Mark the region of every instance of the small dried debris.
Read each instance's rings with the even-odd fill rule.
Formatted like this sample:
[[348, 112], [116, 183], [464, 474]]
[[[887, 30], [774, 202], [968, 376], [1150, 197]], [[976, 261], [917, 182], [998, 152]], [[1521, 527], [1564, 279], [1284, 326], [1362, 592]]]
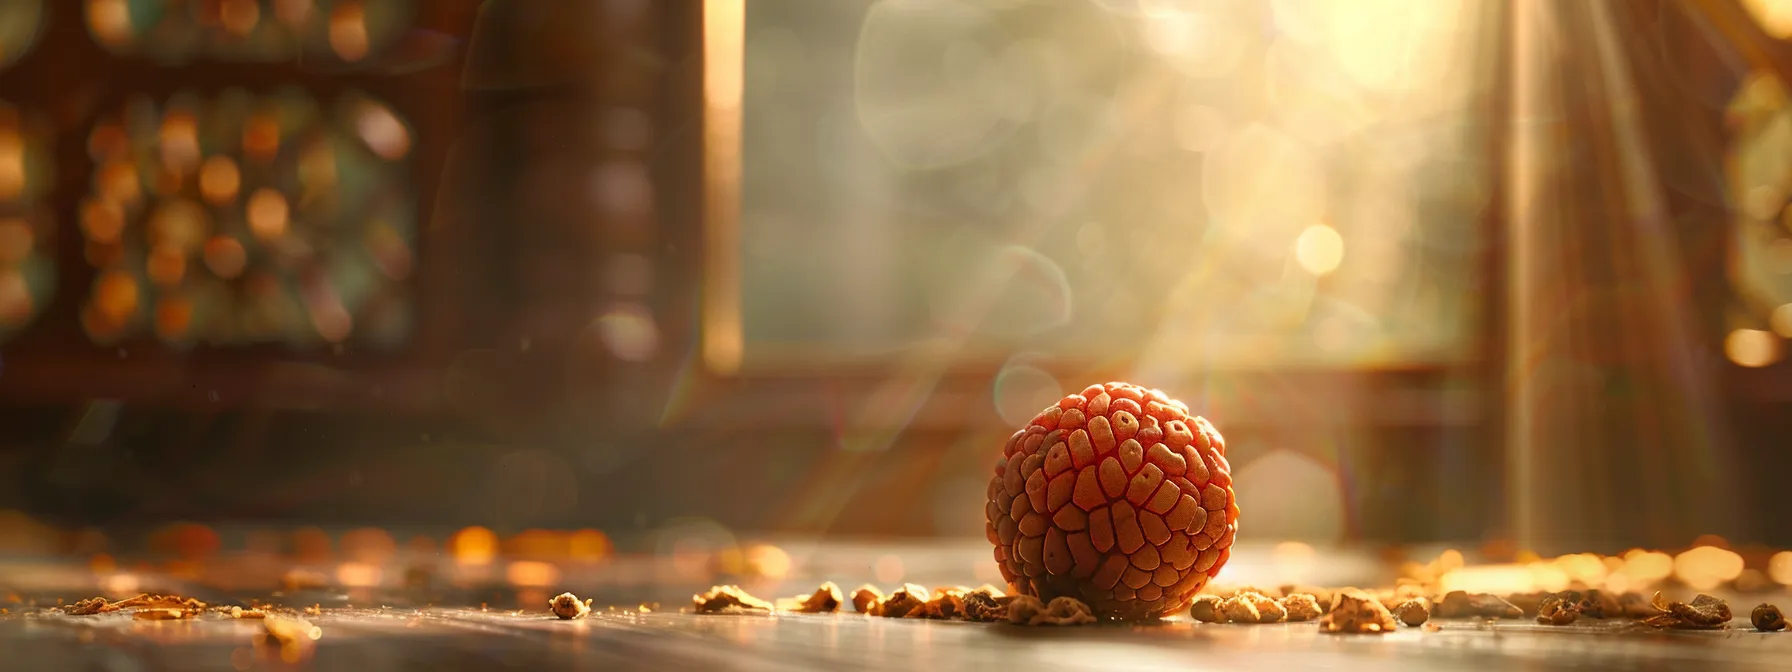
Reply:
[[1435, 615], [1440, 618], [1482, 617], [1487, 618], [1521, 618], [1526, 614], [1523, 610], [1499, 596], [1485, 593], [1470, 594], [1463, 591], [1453, 591], [1446, 594], [1437, 606]]
[[103, 597], [95, 597], [78, 601], [74, 604], [64, 607], [64, 612], [70, 615], [91, 615], [108, 612], [117, 609], [112, 607], [109, 601]]
[[1576, 604], [1581, 616], [1596, 619], [1618, 618], [1624, 614], [1624, 608], [1617, 597], [1608, 592], [1596, 589], [1591, 589], [1578, 594]]
[[971, 591], [964, 587], [943, 587], [934, 589], [931, 599], [918, 608], [905, 615], [906, 618], [920, 618], [942, 620], [959, 620], [965, 617], [964, 597]]
[[749, 594], [739, 587], [732, 585], [719, 585], [711, 588], [708, 592], [693, 597], [694, 612], [701, 614], [770, 614], [774, 609], [773, 605]]
[[1751, 613], [1751, 622], [1755, 629], [1762, 632], [1771, 632], [1783, 630], [1787, 627], [1786, 621], [1778, 607], [1768, 603], [1763, 603], [1753, 609]]
[[171, 595], [158, 595], [145, 593], [128, 599], [109, 602], [102, 597], [90, 598], [62, 608], [68, 615], [91, 615], [116, 611], [124, 609], [171, 609], [186, 612], [196, 613], [204, 611], [207, 605], [195, 599]]
[[1659, 628], [1686, 629], [1721, 629], [1726, 628], [1733, 615], [1726, 601], [1704, 594], [1697, 595], [1691, 603], [1673, 602], [1669, 601], [1657, 591], [1651, 600], [1651, 606], [1662, 612], [1643, 620], [1646, 625]]
[[1208, 623], [1227, 623], [1228, 619], [1223, 608], [1224, 599], [1216, 595], [1198, 595], [1193, 600], [1190, 610], [1190, 616], [1198, 621]]
[[268, 615], [266, 611], [257, 608], [245, 609], [239, 606], [234, 606], [228, 611], [233, 619], [265, 619]]
[[1427, 632], [1438, 632], [1443, 628], [1438, 624], [1434, 622], [1428, 622], [1423, 625], [1422, 629]]
[[838, 611], [844, 601], [843, 595], [837, 585], [832, 582], [823, 582], [812, 595], [801, 599], [795, 610], [802, 613], [833, 613]]
[[1312, 596], [1319, 606], [1321, 614], [1329, 610], [1333, 600], [1333, 590], [1329, 588], [1289, 584], [1278, 587], [1280, 592], [1283, 596], [1292, 596], [1304, 594]]
[[1551, 596], [1541, 603], [1536, 619], [1539, 624], [1561, 626], [1573, 623], [1579, 616], [1581, 612], [1577, 601], [1563, 596]]
[[999, 590], [987, 585], [964, 595], [962, 602], [965, 619], [976, 622], [993, 622], [1005, 620], [1011, 604], [1015, 598], [1006, 596]]
[[852, 597], [852, 601], [855, 611], [866, 614], [872, 614], [874, 609], [883, 602], [884, 596], [878, 588], [869, 584], [864, 584], [855, 590]]
[[1428, 599], [1421, 597], [1415, 597], [1402, 602], [1393, 610], [1399, 621], [1409, 626], [1417, 627], [1428, 622], [1431, 615], [1431, 605]]
[[1224, 600], [1220, 606], [1220, 610], [1228, 622], [1237, 623], [1259, 623], [1263, 615], [1257, 608], [1257, 602], [1244, 593], [1238, 593]]
[[1291, 593], [1282, 599], [1280, 605], [1286, 614], [1286, 620], [1292, 622], [1300, 622], [1312, 620], [1320, 617], [1323, 613], [1316, 596], [1304, 593]]
[[877, 605], [872, 614], [892, 618], [904, 618], [912, 611], [922, 608], [931, 599], [931, 592], [925, 588], [916, 584], [905, 584]]
[[590, 599], [582, 601], [575, 595], [569, 592], [565, 592], [552, 598], [549, 602], [550, 610], [558, 617], [563, 620], [569, 620], [583, 618], [590, 613]]
[[1096, 621], [1091, 609], [1084, 603], [1072, 597], [1062, 596], [1055, 598], [1048, 604], [1043, 603], [1036, 597], [1028, 595], [1016, 596], [1010, 605], [1008, 619], [1010, 623], [1032, 626], [1053, 625], [1079, 625], [1090, 624]]
[[1384, 634], [1394, 631], [1397, 626], [1393, 615], [1379, 602], [1362, 590], [1348, 589], [1337, 593], [1331, 610], [1319, 623], [1319, 632], [1331, 634]]
[[1235, 599], [1245, 599], [1251, 601], [1259, 615], [1257, 623], [1273, 623], [1280, 622], [1286, 618], [1286, 611], [1278, 600], [1260, 593], [1251, 592], [1238, 595]]
[[[310, 607], [304, 608], [303, 613], [308, 616], [316, 616], [321, 615], [321, 607], [319, 604], [315, 604]], [[483, 604], [482, 609], [483, 611]]]

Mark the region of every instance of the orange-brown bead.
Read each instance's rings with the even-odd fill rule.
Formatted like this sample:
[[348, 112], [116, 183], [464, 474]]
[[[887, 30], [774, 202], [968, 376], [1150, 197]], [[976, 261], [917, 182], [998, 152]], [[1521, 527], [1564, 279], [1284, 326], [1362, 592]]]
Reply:
[[1153, 618], [1181, 610], [1226, 563], [1237, 529], [1237, 509], [1222, 436], [1206, 419], [1190, 415], [1186, 406], [1158, 392], [1122, 382], [1091, 386], [1047, 408], [1008, 439], [989, 486], [986, 517], [999, 568], [1015, 592], [1047, 600], [1066, 595], [1087, 603], [1098, 616], [1126, 619]]

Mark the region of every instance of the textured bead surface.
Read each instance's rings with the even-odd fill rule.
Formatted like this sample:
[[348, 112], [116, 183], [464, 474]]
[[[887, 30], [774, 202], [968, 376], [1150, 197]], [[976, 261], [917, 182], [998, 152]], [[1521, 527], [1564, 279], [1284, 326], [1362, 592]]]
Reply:
[[1190, 415], [1186, 406], [1158, 392], [1122, 382], [1092, 386], [1045, 409], [1007, 441], [988, 489], [987, 528], [1002, 575], [1016, 592], [1046, 600], [1068, 595], [1087, 603], [1098, 616], [1123, 619], [1148, 619], [1180, 611], [1224, 565], [1236, 535], [1237, 510], [1222, 436], [1206, 419]]

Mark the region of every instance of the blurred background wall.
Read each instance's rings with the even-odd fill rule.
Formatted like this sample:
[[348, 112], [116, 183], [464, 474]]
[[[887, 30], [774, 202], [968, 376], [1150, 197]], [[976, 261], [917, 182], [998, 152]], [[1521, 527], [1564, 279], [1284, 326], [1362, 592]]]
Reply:
[[1317, 542], [1495, 541], [1557, 551], [1682, 544], [1705, 532], [1754, 543], [1792, 543], [1774, 502], [1792, 469], [1792, 365], [1782, 362], [1792, 327], [1791, 3], [1763, 0], [1487, 1], [1117, 0], [428, 0], [8, 0], [0, 11], [0, 507], [59, 525], [144, 528], [171, 521], [598, 528], [624, 540], [679, 525], [837, 537], [975, 537], [988, 469], [1006, 434], [1059, 395], [1099, 380], [1128, 379], [1179, 395], [1226, 432], [1250, 535]]

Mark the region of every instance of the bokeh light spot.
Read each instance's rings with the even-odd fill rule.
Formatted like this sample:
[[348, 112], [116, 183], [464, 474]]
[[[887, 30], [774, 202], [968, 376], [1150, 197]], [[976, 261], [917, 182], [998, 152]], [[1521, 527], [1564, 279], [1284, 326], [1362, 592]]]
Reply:
[[1296, 259], [1303, 269], [1315, 275], [1323, 276], [1336, 270], [1342, 262], [1344, 255], [1344, 241], [1337, 231], [1329, 226], [1320, 224], [1307, 227], [1296, 240], [1295, 251]]
[[1727, 357], [1734, 363], [1742, 367], [1756, 368], [1768, 366], [1778, 361], [1781, 355], [1781, 346], [1779, 338], [1771, 332], [1753, 329], [1737, 329], [1730, 332], [1724, 342], [1724, 349]]

